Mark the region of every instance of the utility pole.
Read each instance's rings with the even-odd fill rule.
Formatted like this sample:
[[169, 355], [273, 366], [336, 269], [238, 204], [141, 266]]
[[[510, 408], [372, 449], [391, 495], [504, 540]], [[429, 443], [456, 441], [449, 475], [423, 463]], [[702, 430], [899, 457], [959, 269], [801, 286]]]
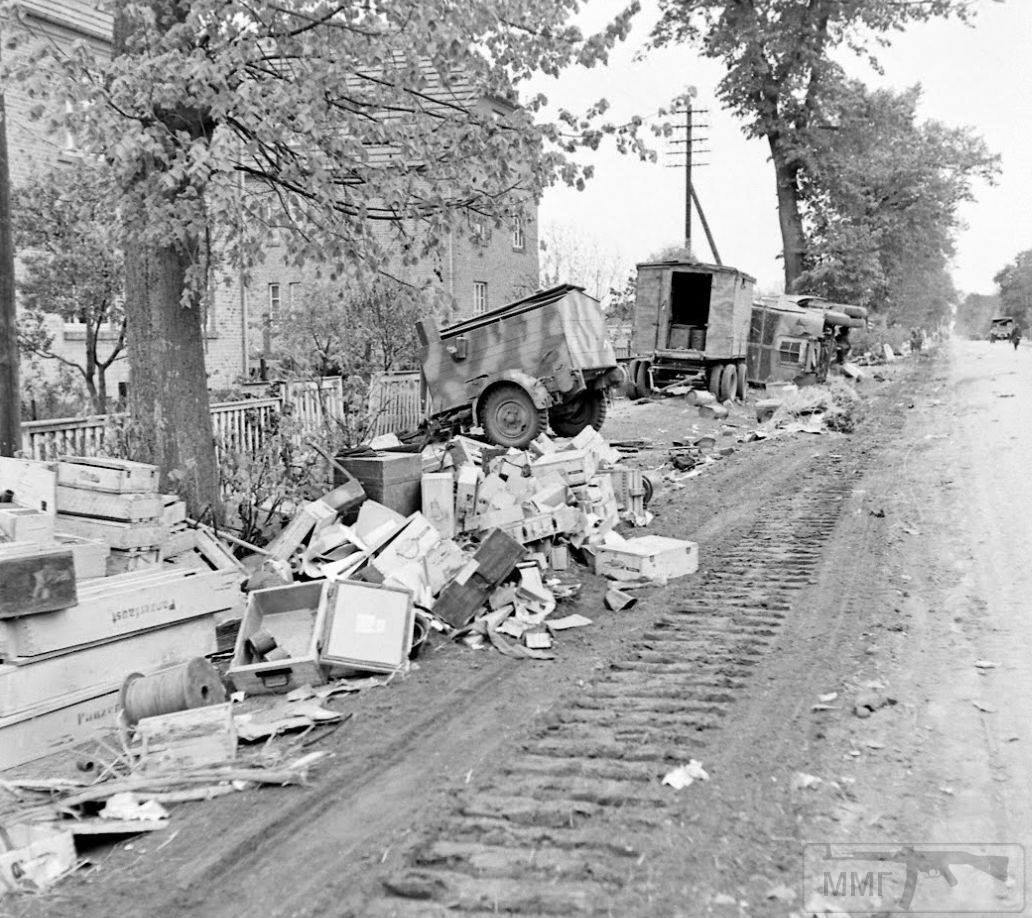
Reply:
[[3, 95], [0, 93], [0, 456], [12, 456], [21, 446], [19, 371], [19, 356], [17, 340], [13, 248], [12, 234], [6, 112]]
[[698, 212], [700, 221], [716, 264], [722, 264], [714, 239], [693, 182], [693, 167], [709, 165], [696, 161], [696, 155], [712, 152], [695, 146], [707, 142], [708, 138], [697, 136], [695, 128], [708, 128], [709, 124], [695, 124], [694, 115], [708, 114], [708, 109], [695, 109], [689, 103], [683, 111], [673, 112], [685, 116], [684, 124], [674, 126], [674, 130], [683, 131], [683, 136], [675, 138], [670, 141], [672, 149], [668, 149], [668, 154], [672, 154], [678, 161], [667, 165], [672, 168], [683, 168], [685, 175], [685, 188], [684, 193], [685, 207], [684, 234], [686, 250], [692, 251], [692, 216], [693, 206]]

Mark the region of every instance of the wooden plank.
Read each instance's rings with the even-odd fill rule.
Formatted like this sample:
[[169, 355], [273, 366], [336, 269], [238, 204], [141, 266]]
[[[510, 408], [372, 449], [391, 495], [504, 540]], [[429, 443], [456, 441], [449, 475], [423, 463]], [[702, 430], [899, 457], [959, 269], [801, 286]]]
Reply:
[[220, 764], [236, 759], [237, 735], [231, 701], [142, 719], [136, 725], [136, 733], [142, 744], [140, 767], [144, 771], [177, 771], [190, 768]]
[[27, 763], [114, 732], [119, 708], [119, 688], [109, 688], [99, 692], [93, 689], [51, 699], [31, 710], [12, 716], [0, 716], [0, 771]]
[[239, 588], [239, 576], [234, 572], [195, 571], [177, 569], [154, 576], [142, 571], [107, 579], [102, 585], [81, 587], [77, 606], [44, 616], [36, 616], [0, 621], [0, 654], [6, 657], [31, 657], [118, 638], [216, 612], [238, 610], [242, 616], [244, 595]]
[[114, 493], [137, 493], [158, 492], [159, 474], [156, 466], [122, 460], [86, 457], [61, 457], [57, 465], [57, 484]]
[[172, 625], [106, 642], [38, 657], [15, 657], [0, 667], [0, 717], [27, 711], [58, 697], [82, 691], [95, 690], [98, 695], [121, 686], [126, 676], [133, 672], [151, 673], [197, 656], [204, 656], [216, 651], [214, 616], [205, 615]]
[[73, 555], [66, 549], [46, 549], [24, 555], [0, 559], [0, 619], [16, 616], [25, 616], [64, 609], [76, 603], [76, 585]]
[[163, 518], [164, 510], [164, 503], [161, 495], [139, 493], [117, 494], [61, 485], [57, 487], [57, 511], [62, 514], [100, 518], [114, 521], [133, 522]]
[[22, 506], [34, 508], [51, 514], [56, 512], [56, 486], [57, 476], [53, 464], [34, 460], [0, 457], [0, 491], [11, 490], [17, 503]]
[[0, 533], [10, 541], [23, 541], [45, 543], [52, 541], [54, 529], [54, 516], [36, 509], [22, 506], [0, 505]]
[[161, 521], [128, 523], [72, 516], [59, 513], [57, 517], [57, 524], [62, 530], [81, 537], [103, 541], [112, 548], [125, 549], [159, 547], [167, 537], [167, 529]]

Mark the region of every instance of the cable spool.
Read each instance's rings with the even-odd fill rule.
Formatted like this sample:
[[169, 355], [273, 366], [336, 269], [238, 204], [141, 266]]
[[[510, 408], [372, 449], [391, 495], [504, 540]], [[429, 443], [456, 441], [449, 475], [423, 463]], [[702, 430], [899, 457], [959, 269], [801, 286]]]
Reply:
[[218, 673], [212, 664], [203, 657], [197, 657], [183, 664], [150, 676], [137, 673], [130, 674], [123, 684], [120, 694], [120, 703], [128, 724], [135, 725], [140, 719], [220, 703], [226, 701], [226, 692]]

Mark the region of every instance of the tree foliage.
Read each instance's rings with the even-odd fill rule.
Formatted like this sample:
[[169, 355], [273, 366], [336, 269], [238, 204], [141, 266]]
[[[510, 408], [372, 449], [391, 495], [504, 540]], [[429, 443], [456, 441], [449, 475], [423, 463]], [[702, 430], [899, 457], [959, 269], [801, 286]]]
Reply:
[[880, 310], [915, 325], [937, 325], [957, 297], [948, 273], [956, 233], [961, 226], [958, 205], [973, 198], [972, 185], [975, 180], [993, 181], [999, 162], [970, 129], [949, 127], [937, 121], [918, 121], [919, 86], [900, 92], [868, 89], [858, 81], [843, 81], [832, 104], [825, 105], [829, 129], [821, 132], [808, 156], [809, 166], [800, 179], [802, 211], [809, 243], [806, 268], [796, 284], [801, 289]]
[[915, 22], [946, 16], [971, 17], [976, 4], [973, 0], [660, 0], [661, 16], [653, 32], [653, 43], [658, 46], [687, 42], [723, 64], [726, 72], [717, 89], [721, 101], [743, 120], [746, 135], [767, 140], [775, 171], [784, 254], [786, 289], [791, 289], [806, 266], [807, 242], [800, 209], [801, 177], [812, 165], [811, 152], [819, 143], [829, 91], [835, 95], [844, 73], [835, 56], [843, 48], [877, 64], [872, 48], [887, 43], [889, 34]]
[[[12, 193], [12, 219], [15, 243], [24, 270], [19, 285], [21, 312], [19, 319], [19, 345], [23, 353], [56, 362], [75, 370], [81, 377], [97, 413], [107, 411], [106, 371], [125, 355], [124, 270], [121, 229], [109, 189], [98, 169], [81, 162], [36, 174]], [[54, 345], [54, 337], [47, 324], [48, 315], [82, 325], [85, 340], [82, 355], [77, 359]]]
[[192, 505], [217, 504], [216, 473], [207, 404], [198, 306], [216, 255], [244, 267], [255, 259], [270, 231], [282, 225], [292, 259], [315, 259], [335, 269], [359, 265], [377, 272], [400, 250], [408, 262], [437, 247], [473, 213], [498, 222], [512, 218], [556, 180], [581, 185], [589, 173], [569, 158], [581, 146], [597, 146], [608, 133], [623, 147], [635, 145], [639, 120], [627, 125], [603, 124], [604, 102], [582, 116], [563, 111], [553, 123], [538, 119], [548, 100], [539, 95], [515, 108], [513, 90], [535, 71], [554, 75], [566, 66], [597, 64], [628, 31], [633, 5], [599, 34], [585, 35], [567, 21], [579, 8], [578, 0], [417, 0], [341, 4], [328, 0], [283, 5], [270, 0], [114, 0], [114, 55], [81, 42], [68, 49], [52, 41], [13, 0], [9, 0], [3, 77], [36, 100], [31, 113], [55, 130], [73, 132], [83, 151], [104, 161], [112, 172], [127, 233], [127, 299], [132, 413], [153, 436], [144, 451], [165, 469], [188, 466]]
[[617, 251], [604, 249], [597, 237], [593, 236], [585, 227], [568, 224], [551, 223], [544, 226], [540, 238], [540, 284], [545, 288], [567, 283], [582, 286], [588, 294], [607, 305], [626, 270], [624, 261]]
[[979, 339], [985, 338], [988, 334], [991, 318], [1001, 313], [1001, 306], [999, 294], [984, 294], [970, 293], [959, 304], [957, 309], [955, 330], [957, 334], [970, 338]]
[[1026, 250], [1017, 254], [1014, 259], [995, 275], [994, 280], [999, 288], [999, 302], [1001, 314], [1013, 316], [1023, 329], [1028, 329], [1032, 314], [1032, 250]]

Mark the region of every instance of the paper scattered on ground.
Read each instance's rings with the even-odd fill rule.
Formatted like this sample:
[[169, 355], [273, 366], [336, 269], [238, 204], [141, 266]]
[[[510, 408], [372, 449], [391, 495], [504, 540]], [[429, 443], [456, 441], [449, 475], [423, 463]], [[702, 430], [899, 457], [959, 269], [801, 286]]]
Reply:
[[108, 799], [104, 807], [100, 812], [100, 816], [105, 819], [120, 820], [150, 820], [167, 819], [169, 815], [168, 811], [159, 803], [154, 800], [141, 801], [139, 795], [129, 792], [115, 794]]
[[811, 789], [816, 789], [819, 785], [823, 783], [822, 779], [813, 775], [801, 772], [797, 772], [793, 775], [792, 784], [792, 788], [796, 790]]
[[662, 785], [668, 785], [677, 790], [690, 786], [695, 780], [708, 781], [709, 775], [698, 760], [691, 759], [688, 764], [677, 767], [666, 775], [662, 781]]

